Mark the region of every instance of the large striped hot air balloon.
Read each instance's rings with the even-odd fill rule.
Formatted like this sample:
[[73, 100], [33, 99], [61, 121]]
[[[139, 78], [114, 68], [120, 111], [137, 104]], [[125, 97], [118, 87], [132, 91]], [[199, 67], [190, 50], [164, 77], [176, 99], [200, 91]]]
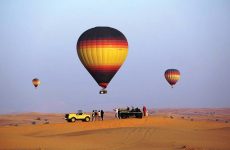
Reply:
[[127, 56], [128, 52], [128, 43], [126, 38], [121, 32], [116, 29], [109, 27], [96, 27], [88, 30], [83, 33], [79, 38], [77, 44], [77, 51], [79, 58], [84, 66], [95, 80], [98, 84], [100, 86], [103, 88], [100, 92], [100, 94], [104, 94], [108, 92], [105, 89], [108, 85], [121, 66], [124, 62]]
[[32, 82], [36, 89], [40, 84], [40, 80], [38, 78], [34, 78], [32, 81]]
[[168, 69], [167, 71], [166, 69], [164, 76], [165, 74], [165, 78], [171, 86], [173, 89], [173, 85], [175, 85], [180, 78], [180, 74], [179, 70], [175, 69]]

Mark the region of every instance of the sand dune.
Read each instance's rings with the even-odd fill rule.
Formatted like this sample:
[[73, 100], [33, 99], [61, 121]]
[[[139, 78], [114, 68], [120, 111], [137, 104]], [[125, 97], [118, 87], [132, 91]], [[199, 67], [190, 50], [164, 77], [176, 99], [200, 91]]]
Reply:
[[[230, 150], [230, 123], [212, 121], [198, 120], [193, 121], [186, 119], [182, 119], [179, 117], [172, 118], [159, 115], [151, 116], [147, 118], [140, 119], [130, 118], [132, 119], [119, 120], [112, 118], [112, 112], [109, 117], [104, 121], [68, 123], [64, 121], [63, 122], [53, 119], [55, 123], [45, 124], [38, 124], [34, 125], [25, 123], [17, 126], [9, 126], [4, 125], [0, 126], [0, 149], [25, 150], [36, 150], [40, 149], [51, 150], [55, 149], [76, 150], [125, 150], [141, 150], [139, 149], [148, 150]], [[23, 114], [21, 118], [26, 118]], [[53, 118], [58, 116], [56, 113]]]

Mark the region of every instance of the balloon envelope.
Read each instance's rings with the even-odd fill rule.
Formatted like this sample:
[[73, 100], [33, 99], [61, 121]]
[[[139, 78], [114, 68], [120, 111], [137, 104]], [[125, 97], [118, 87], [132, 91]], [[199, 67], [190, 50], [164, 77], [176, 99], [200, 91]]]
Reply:
[[172, 87], [174, 86], [172, 85], [175, 85], [180, 78], [180, 74], [179, 70], [175, 69], [168, 69], [167, 71], [166, 69], [164, 76], [165, 74], [165, 78]]
[[40, 80], [38, 78], [34, 78], [32, 81], [33, 85], [36, 87], [38, 87], [40, 84]]
[[126, 38], [121, 32], [116, 29], [109, 27], [96, 27], [88, 30], [83, 33], [79, 38], [77, 44], [77, 53], [81, 62], [98, 84], [100, 86], [103, 88], [106, 88], [125, 60], [127, 56], [128, 52], [128, 43]]

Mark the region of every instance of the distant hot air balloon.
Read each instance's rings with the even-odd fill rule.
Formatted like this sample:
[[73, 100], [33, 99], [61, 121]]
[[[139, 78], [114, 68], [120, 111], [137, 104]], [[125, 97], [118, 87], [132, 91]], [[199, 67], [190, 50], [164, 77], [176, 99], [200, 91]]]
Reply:
[[40, 80], [38, 78], [34, 78], [32, 81], [32, 82], [36, 89], [40, 84]]
[[173, 85], [175, 85], [180, 78], [180, 72], [176, 69], [169, 69], [165, 71], [165, 75], [164, 73], [166, 79], [173, 89]]
[[98, 84], [100, 86], [103, 88], [100, 92], [100, 94], [104, 94], [108, 92], [105, 89], [108, 85], [121, 66], [124, 62], [127, 56], [128, 52], [128, 43], [126, 38], [121, 32], [116, 29], [109, 27], [96, 27], [88, 30], [83, 33], [79, 38], [77, 44], [77, 51], [79, 58], [84, 66]]

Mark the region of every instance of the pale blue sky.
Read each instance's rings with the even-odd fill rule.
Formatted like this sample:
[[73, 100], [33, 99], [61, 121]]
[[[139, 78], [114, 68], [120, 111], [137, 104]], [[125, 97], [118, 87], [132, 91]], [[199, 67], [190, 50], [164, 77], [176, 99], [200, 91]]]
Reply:
[[[230, 81], [229, 77], [230, 71], [230, 0], [161, 0], [157, 1], [151, 0], [87, 0], [68, 0], [64, 1], [50, 0], [0, 0], [0, 7], [0, 107], [0, 113], [23, 112], [37, 111], [42, 112], [71, 112], [81, 109], [88, 111], [95, 109], [101, 109], [110, 110], [115, 107], [137, 106], [141, 107], [145, 105], [152, 108], [173, 107], [230, 107]], [[85, 69], [78, 58], [75, 47], [79, 36], [86, 30], [96, 26], [109, 26], [119, 30], [127, 37], [129, 44], [129, 53], [125, 63], [109, 84], [107, 95], [99, 95], [97, 91], [101, 89]], [[169, 68], [175, 68], [181, 71], [181, 79], [172, 90], [164, 78], [164, 71]], [[41, 86], [35, 91], [31, 81], [35, 76], [41, 80]]]

